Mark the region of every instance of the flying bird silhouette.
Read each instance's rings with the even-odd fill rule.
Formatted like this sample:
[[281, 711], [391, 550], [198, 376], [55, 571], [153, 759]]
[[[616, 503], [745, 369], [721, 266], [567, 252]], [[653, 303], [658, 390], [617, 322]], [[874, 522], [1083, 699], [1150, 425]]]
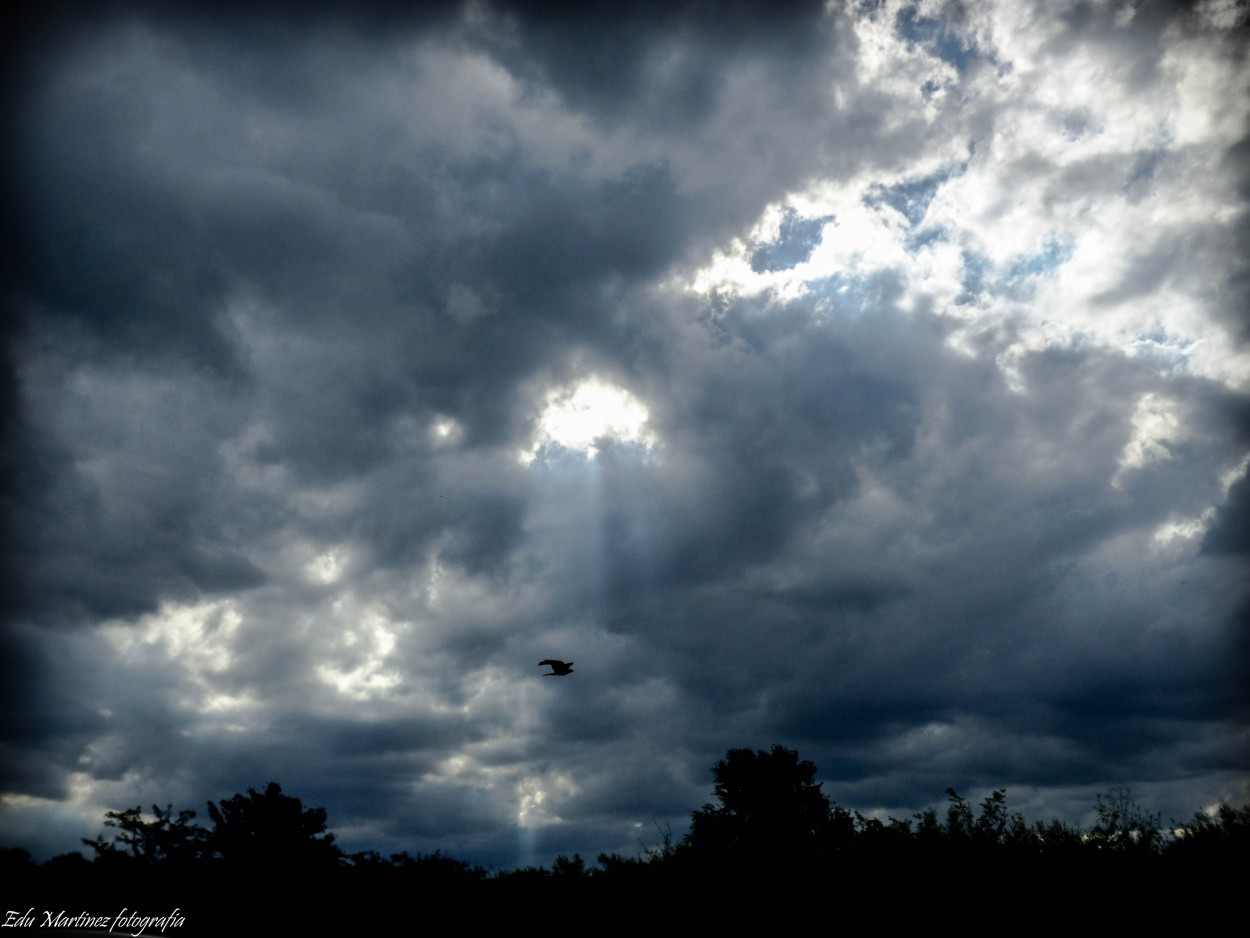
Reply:
[[551, 666], [552, 671], [546, 673], [542, 676], [564, 676], [572, 673], [572, 661], [568, 662], [554, 659], [545, 659], [539, 662], [539, 666], [543, 666], [547, 665]]

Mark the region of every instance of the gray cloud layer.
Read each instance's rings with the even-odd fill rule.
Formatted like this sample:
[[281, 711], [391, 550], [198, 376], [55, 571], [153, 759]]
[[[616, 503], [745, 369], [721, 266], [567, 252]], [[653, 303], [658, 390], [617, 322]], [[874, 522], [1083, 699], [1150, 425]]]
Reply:
[[[538, 7], [451, 3], [406, 15], [376, 4], [350, 18], [330, 3], [299, 19], [277, 6], [226, 19], [134, 7], [40, 24], [13, 109], [21, 267], [11, 292], [8, 540], [4, 824], [14, 839], [69, 850], [109, 809], [154, 801], [196, 805], [272, 779], [328, 812], [348, 848], [434, 850], [507, 866], [574, 851], [633, 850], [659, 820], [679, 831], [710, 790], [708, 766], [730, 746], [793, 745], [820, 766], [830, 796], [862, 811], [910, 813], [955, 788], [1007, 787], [1027, 812], [1079, 819], [1101, 787], [1131, 784], [1167, 815], [1246, 797], [1246, 524], [1250, 365], [1244, 329], [1247, 107], [1236, 7], [983, 4], [915, 7], [892, 2], [830, 12], [794, 4], [783, 17], [752, 4], [547, 12]], [[576, 661], [574, 676], [544, 681], [535, 663], [548, 655]]]

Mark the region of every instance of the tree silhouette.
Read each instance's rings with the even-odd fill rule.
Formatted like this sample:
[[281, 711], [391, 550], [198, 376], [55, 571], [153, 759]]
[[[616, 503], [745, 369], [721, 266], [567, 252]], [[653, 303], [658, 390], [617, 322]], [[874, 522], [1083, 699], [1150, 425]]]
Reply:
[[335, 868], [342, 854], [334, 843], [334, 835], [326, 832], [326, 812], [324, 808], [303, 808], [300, 799], [283, 795], [278, 784], [271, 781], [262, 794], [250, 787], [246, 796], [239, 794], [216, 805], [209, 801], [208, 812], [216, 827], [211, 836], [211, 846], [228, 864], [253, 868], [294, 868], [307, 870]]
[[775, 744], [769, 752], [734, 748], [712, 768], [715, 780], [714, 792], [720, 805], [707, 804], [692, 815], [692, 827], [687, 842], [696, 851], [758, 862], [775, 861], [778, 857], [809, 858], [819, 850], [830, 819], [830, 803], [814, 778], [816, 767], [811, 761], [799, 760], [797, 752]]
[[173, 865], [184, 865], [202, 860], [208, 847], [208, 831], [192, 822], [196, 812], [182, 809], [174, 819], [171, 805], [163, 810], [153, 805], [153, 820], [145, 820], [140, 807], [106, 813], [105, 826], [118, 829], [118, 833], [108, 840], [103, 833], [95, 839], [83, 839], [83, 843], [95, 850], [97, 859], [107, 863], [126, 862], [137, 862], [146, 866], [158, 864]]

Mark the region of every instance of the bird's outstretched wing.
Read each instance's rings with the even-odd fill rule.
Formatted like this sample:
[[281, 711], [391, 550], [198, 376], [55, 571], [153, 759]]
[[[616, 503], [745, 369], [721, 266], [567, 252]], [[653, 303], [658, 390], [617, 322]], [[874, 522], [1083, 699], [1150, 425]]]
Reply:
[[563, 676], [572, 672], [572, 661], [566, 662], [556, 659], [545, 659], [539, 662], [539, 666], [549, 666], [553, 669], [544, 676]]

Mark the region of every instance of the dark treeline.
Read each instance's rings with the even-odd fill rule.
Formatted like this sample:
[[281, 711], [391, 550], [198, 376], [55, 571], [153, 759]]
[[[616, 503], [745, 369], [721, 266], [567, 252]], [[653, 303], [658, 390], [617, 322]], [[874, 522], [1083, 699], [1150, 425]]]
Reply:
[[276, 783], [207, 806], [211, 828], [197, 824], [195, 811], [155, 807], [149, 817], [136, 807], [107, 813], [104, 832], [83, 842], [92, 858], [73, 852], [36, 865], [25, 849], [0, 849], [0, 879], [6, 883], [6, 909], [143, 910], [157, 916], [178, 908], [186, 922], [175, 935], [242, 923], [236, 919], [354, 927], [374, 922], [377, 912], [419, 898], [482, 900], [470, 906], [476, 919], [511, 908], [513, 902], [651, 894], [706, 903], [702, 911], [730, 913], [747, 896], [814, 896], [811, 886], [868, 896], [899, 895], [936, 901], [961, 876], [984, 889], [1065, 881], [1071, 887], [1121, 877], [1138, 892], [1212, 883], [1250, 859], [1250, 806], [1227, 807], [1164, 826], [1126, 790], [1114, 789], [1095, 798], [1096, 823], [1086, 830], [1055, 821], [1029, 823], [1008, 808], [1005, 790], [996, 790], [975, 804], [948, 788], [946, 808], [884, 821], [833, 805], [815, 781], [816, 767], [793, 751], [776, 745], [770, 751], [732, 750], [713, 767], [715, 801], [693, 812], [689, 833], [677, 841], [667, 834], [633, 857], [601, 853], [592, 866], [579, 856], [558, 858], [551, 867], [492, 871], [444, 855], [345, 853], [328, 830], [326, 812], [285, 794]]

